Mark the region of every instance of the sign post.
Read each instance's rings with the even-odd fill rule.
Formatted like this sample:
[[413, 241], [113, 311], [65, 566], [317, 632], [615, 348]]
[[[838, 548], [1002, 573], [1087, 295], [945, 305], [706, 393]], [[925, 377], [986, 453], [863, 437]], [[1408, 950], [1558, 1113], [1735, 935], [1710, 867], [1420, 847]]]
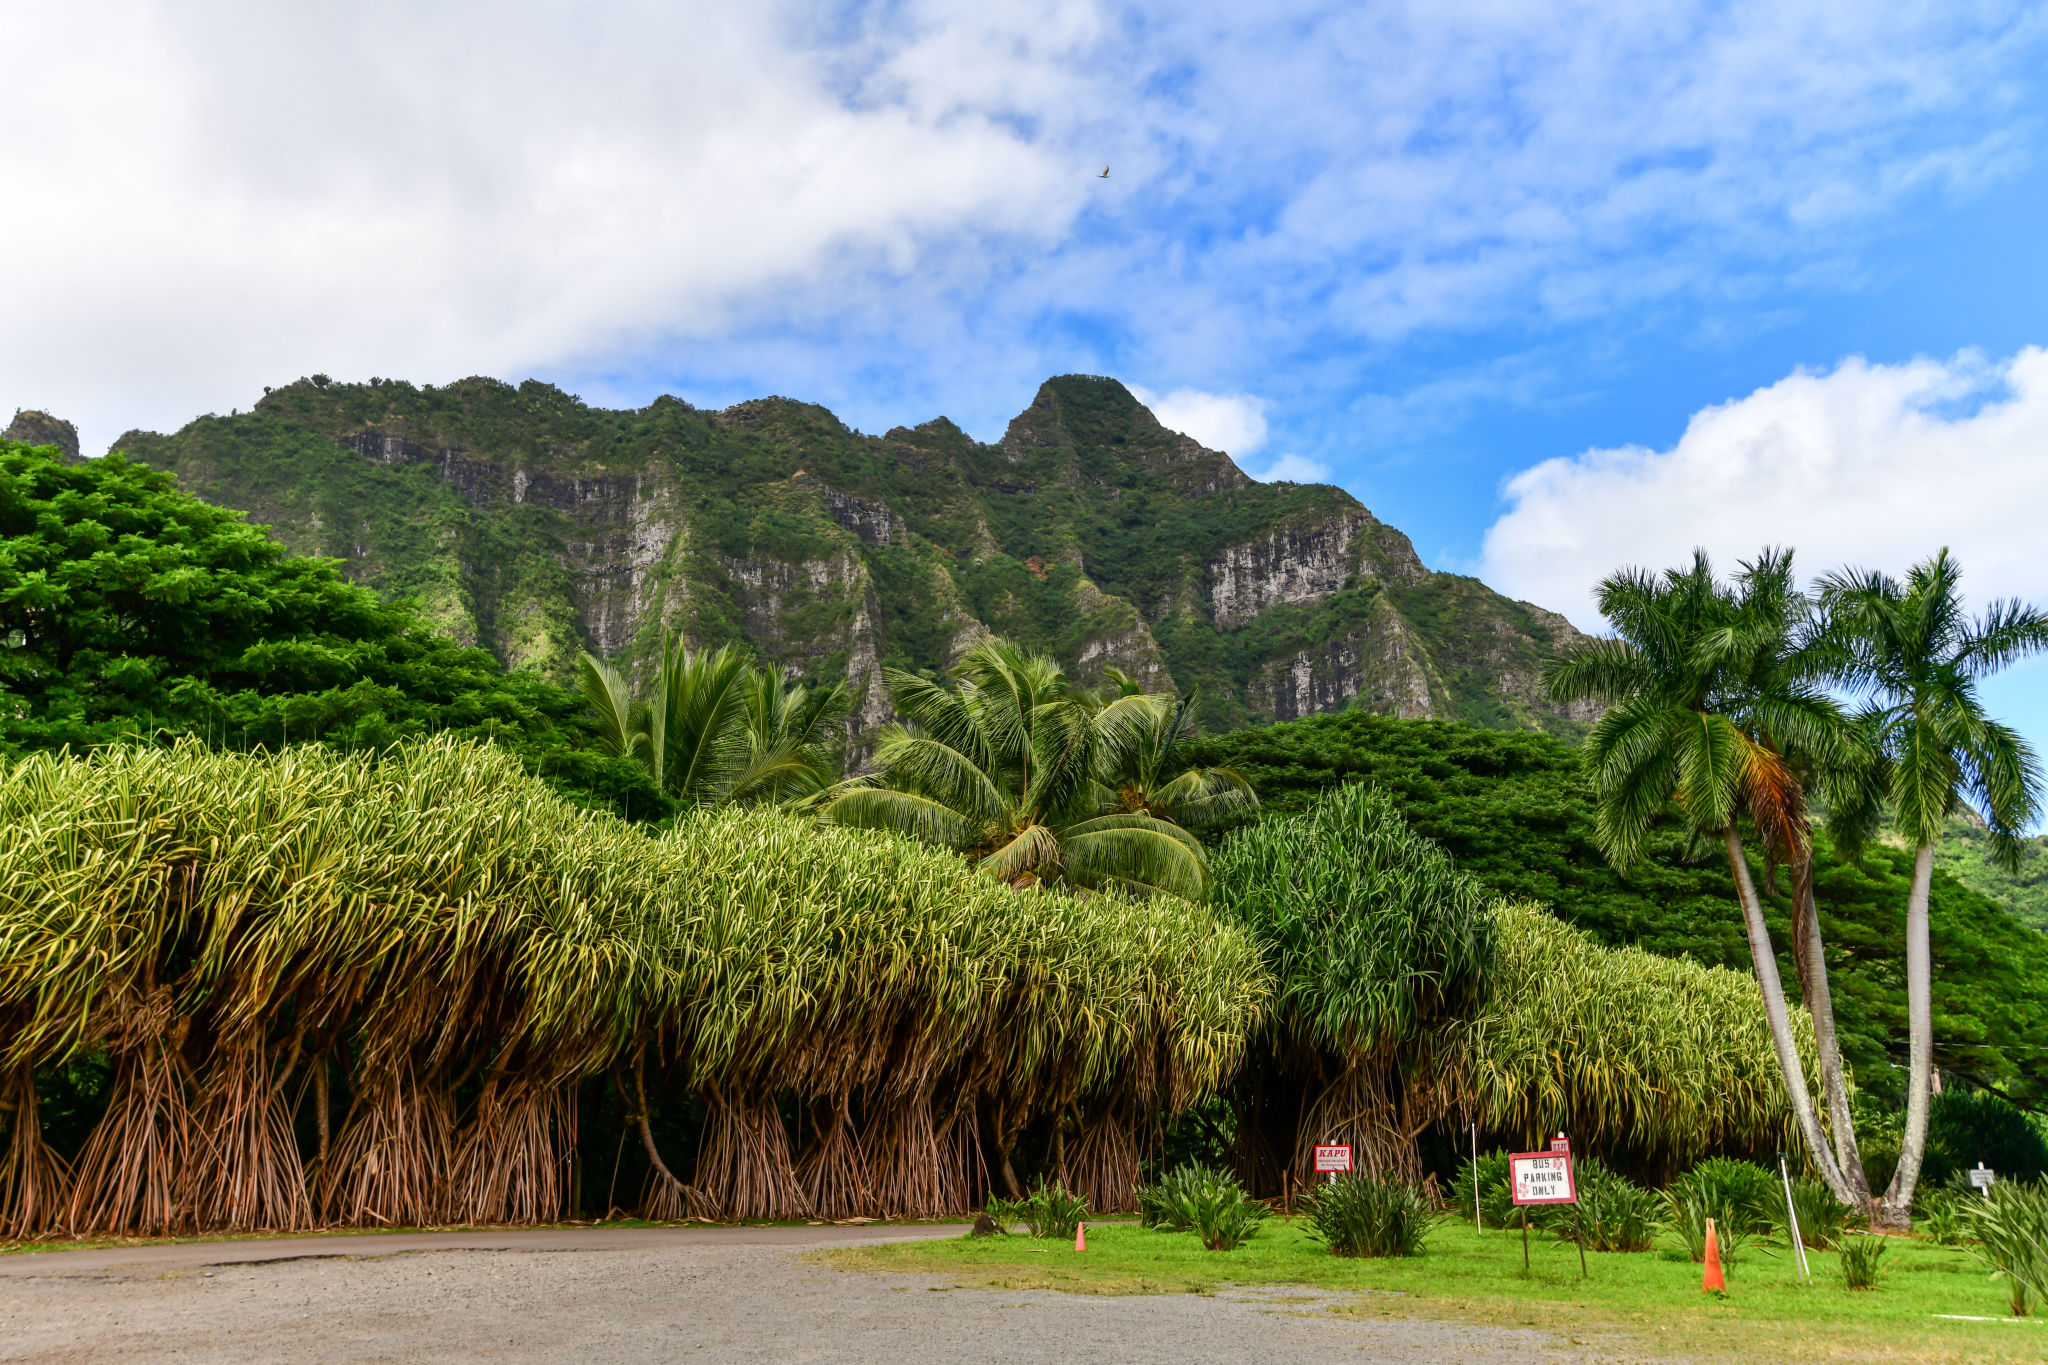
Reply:
[[1347, 1144], [1316, 1145], [1315, 1152], [1315, 1168], [1318, 1173], [1328, 1173], [1328, 1182], [1334, 1184], [1337, 1174], [1341, 1172], [1350, 1172], [1352, 1168], [1352, 1147]]
[[[1522, 1208], [1525, 1274], [1529, 1272], [1528, 1206], [1578, 1204], [1569, 1146], [1561, 1135], [1547, 1152], [1516, 1153], [1510, 1156], [1511, 1191], [1514, 1204]], [[1587, 1273], [1584, 1251], [1583, 1225], [1581, 1221], [1578, 1239], [1583, 1278]]]
[[1967, 1172], [1971, 1185], [1980, 1190], [1985, 1198], [1990, 1198], [1992, 1186], [1996, 1183], [1996, 1174], [1994, 1170], [1989, 1169], [1980, 1161], [1976, 1169]]
[[1471, 1124], [1471, 1155], [1475, 1203], [1475, 1235], [1483, 1235], [1483, 1219], [1481, 1209], [1481, 1186], [1480, 1173], [1477, 1161], [1477, 1126], [1476, 1121]]

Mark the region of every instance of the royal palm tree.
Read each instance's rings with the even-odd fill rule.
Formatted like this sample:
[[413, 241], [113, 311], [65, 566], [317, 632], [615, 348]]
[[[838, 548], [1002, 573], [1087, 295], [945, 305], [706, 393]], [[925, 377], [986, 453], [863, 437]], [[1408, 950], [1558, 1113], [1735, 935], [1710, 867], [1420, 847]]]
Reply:
[[844, 686], [830, 685], [815, 689], [789, 684], [771, 672], [754, 669], [735, 645], [694, 652], [681, 640], [666, 643], [647, 698], [637, 702], [625, 677], [606, 662], [584, 653], [578, 660], [581, 691], [597, 716], [601, 743], [614, 755], [639, 758], [662, 791], [684, 804], [696, 805], [814, 795], [828, 782], [827, 728], [846, 708]]
[[1792, 586], [1790, 555], [1768, 553], [1746, 566], [1732, 588], [1717, 582], [1706, 554], [1697, 551], [1691, 567], [1656, 575], [1629, 569], [1602, 581], [1597, 601], [1617, 636], [1568, 647], [1546, 668], [1546, 686], [1558, 700], [1593, 700], [1610, 704], [1583, 750], [1596, 788], [1596, 841], [1615, 866], [1638, 861], [1656, 824], [1675, 806], [1699, 837], [1722, 845], [1736, 888], [1773, 1042], [1797, 1124], [1831, 1190], [1846, 1203], [1857, 1203], [1855, 1189], [1822, 1134], [1795, 1043], [1769, 934], [1743, 842], [1742, 821], [1748, 819], [1772, 860], [1797, 861], [1809, 838], [1804, 792], [1795, 765], [1848, 770], [1859, 763], [1852, 728], [1812, 667], [1795, 657], [1805, 600]]
[[847, 784], [826, 806], [826, 818], [837, 824], [895, 830], [962, 850], [988, 872], [1018, 887], [1038, 882], [1170, 892], [1193, 898], [1207, 894], [1207, 861], [1200, 845], [1183, 827], [1149, 810], [1118, 810], [1106, 795], [1104, 777], [1118, 770], [1134, 737], [1157, 730], [1158, 700], [1138, 693], [1105, 700], [1078, 695], [1053, 659], [1025, 653], [1000, 640], [986, 639], [972, 647], [953, 671], [954, 686], [892, 669], [885, 674], [896, 707], [908, 723], [885, 728], [874, 756], [879, 775]]
[[1986, 823], [1991, 852], [2008, 870], [2017, 871], [2021, 838], [2041, 810], [2042, 774], [2038, 756], [2017, 732], [1985, 716], [1976, 685], [1982, 678], [2027, 655], [2048, 649], [2048, 614], [2015, 602], [1995, 602], [1975, 621], [1963, 610], [1959, 567], [1945, 550], [1911, 569], [1903, 582], [1878, 572], [1847, 570], [1822, 579], [1819, 594], [1843, 653], [1838, 676], [1867, 697], [1858, 717], [1881, 758], [1869, 790], [1890, 805], [1897, 830], [1915, 847], [1914, 872], [1907, 903], [1906, 968], [1909, 1017], [1909, 1082], [1906, 1126], [1898, 1166], [1880, 1207], [1882, 1220], [1897, 1227], [1907, 1222], [1925, 1149], [1933, 1056], [1929, 908], [1934, 848], [1942, 841], [1946, 821], [1970, 802]]

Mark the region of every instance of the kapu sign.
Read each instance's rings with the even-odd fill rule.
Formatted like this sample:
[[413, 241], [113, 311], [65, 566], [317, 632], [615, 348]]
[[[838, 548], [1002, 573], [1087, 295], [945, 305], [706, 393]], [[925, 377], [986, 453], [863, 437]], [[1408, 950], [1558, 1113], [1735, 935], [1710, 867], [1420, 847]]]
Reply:
[[1315, 1169], [1319, 1172], [1349, 1172], [1352, 1168], [1352, 1149], [1350, 1145], [1340, 1144], [1317, 1145], [1315, 1149]]
[[1576, 1190], [1569, 1153], [1544, 1152], [1511, 1154], [1510, 1163], [1513, 1203], [1519, 1205], [1576, 1204]]

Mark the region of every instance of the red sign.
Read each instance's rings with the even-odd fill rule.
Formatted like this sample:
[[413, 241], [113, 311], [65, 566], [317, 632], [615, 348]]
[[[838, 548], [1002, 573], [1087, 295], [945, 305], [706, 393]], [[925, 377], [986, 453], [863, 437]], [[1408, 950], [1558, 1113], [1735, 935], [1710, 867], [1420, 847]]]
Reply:
[[1550, 1142], [1550, 1151], [1554, 1153], [1568, 1153], [1570, 1149], [1568, 1139], [1561, 1135]]
[[1576, 1204], [1576, 1190], [1569, 1152], [1512, 1153], [1510, 1163], [1513, 1204], [1521, 1205]]
[[1319, 1172], [1349, 1172], [1352, 1168], [1352, 1148], [1348, 1145], [1318, 1145], [1315, 1149], [1315, 1169]]

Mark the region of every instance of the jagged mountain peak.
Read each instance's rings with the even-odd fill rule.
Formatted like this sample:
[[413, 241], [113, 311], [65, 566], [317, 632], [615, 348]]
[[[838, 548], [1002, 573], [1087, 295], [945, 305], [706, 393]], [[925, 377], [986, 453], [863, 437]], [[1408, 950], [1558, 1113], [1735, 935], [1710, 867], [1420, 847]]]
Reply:
[[509, 664], [563, 677], [585, 647], [639, 665], [671, 631], [707, 645], [737, 639], [795, 672], [846, 677], [863, 699], [856, 730], [865, 735], [888, 716], [881, 666], [941, 671], [990, 631], [1054, 653], [1085, 683], [1113, 664], [1162, 686], [1202, 686], [1205, 723], [1227, 727], [1348, 706], [1573, 731], [1580, 722], [1541, 699], [1535, 671], [1556, 641], [1575, 635], [1561, 617], [1502, 598], [1475, 580], [1428, 572], [1405, 537], [1334, 486], [1255, 484], [1225, 455], [1168, 429], [1116, 379], [1068, 374], [1047, 380], [995, 444], [981, 444], [943, 416], [876, 436], [855, 432], [823, 406], [775, 396], [708, 412], [668, 397], [636, 410], [595, 409], [551, 384], [472, 378], [435, 388], [388, 380], [342, 385], [318, 376], [271, 391], [250, 415], [200, 418], [170, 437], [131, 432], [120, 444], [209, 500], [248, 511], [299, 552], [330, 555], [379, 590], [414, 597], [445, 630], [490, 648]]

